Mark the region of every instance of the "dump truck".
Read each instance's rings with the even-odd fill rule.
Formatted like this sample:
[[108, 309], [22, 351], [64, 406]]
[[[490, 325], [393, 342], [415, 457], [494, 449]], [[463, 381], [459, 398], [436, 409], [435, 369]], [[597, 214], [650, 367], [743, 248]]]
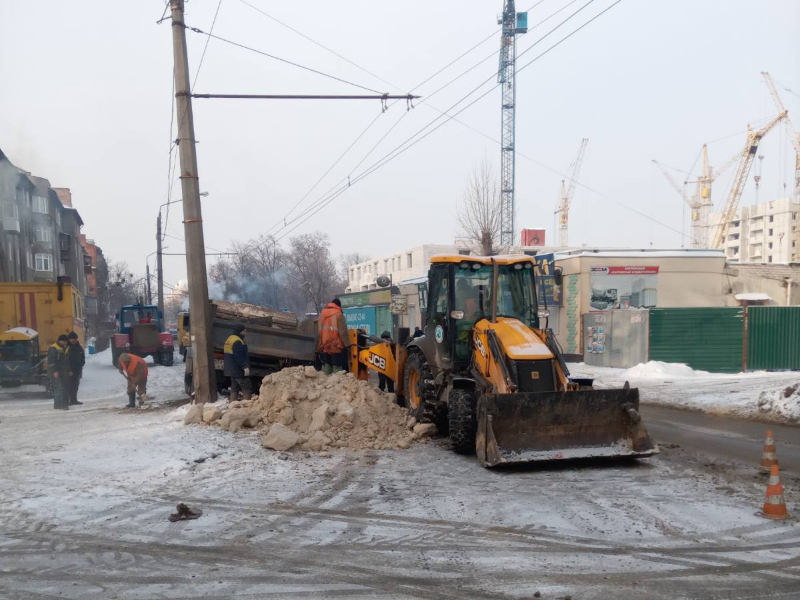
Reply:
[[52, 387], [46, 372], [47, 356], [46, 348], [40, 347], [40, 337], [37, 331], [26, 327], [14, 327], [0, 334], [0, 387], [16, 387], [33, 384], [45, 386], [48, 394], [52, 395]]
[[[646, 457], [659, 452], [639, 414], [639, 392], [626, 384], [622, 389], [594, 389], [592, 380], [572, 378], [552, 330], [547, 327], [548, 309], [537, 299], [536, 262], [528, 256], [486, 257], [448, 255], [432, 257], [428, 278], [428, 307], [424, 335], [409, 341], [407, 328], [394, 345], [356, 330], [351, 331], [350, 369], [356, 377], [367, 380], [370, 369], [394, 379], [397, 398], [419, 421], [433, 421], [448, 434], [454, 451], [465, 454], [476, 453], [481, 464], [488, 467], [512, 463], [584, 458]], [[556, 269], [553, 279], [560, 285], [561, 273]]]
[[119, 356], [124, 353], [134, 354], [143, 358], [151, 355], [157, 365], [172, 366], [174, 359], [174, 342], [172, 334], [165, 330], [163, 314], [159, 311], [157, 306], [147, 305], [140, 301], [138, 304], [122, 306], [116, 316], [116, 330], [111, 336], [112, 364], [117, 367]]
[[85, 329], [83, 296], [71, 283], [68, 277], [59, 277], [55, 283], [38, 282], [34, 283], [0, 283], [0, 331], [21, 327], [30, 328], [38, 333], [41, 348], [46, 348], [56, 342], [59, 335], [76, 332], [82, 345], [85, 345]]
[[[224, 375], [224, 344], [228, 337], [236, 332], [237, 324], [246, 325], [246, 340], [251, 364], [250, 368], [253, 390], [257, 393], [264, 376], [289, 366], [310, 365], [314, 363], [316, 352], [316, 323], [312, 318], [299, 322], [295, 314], [244, 303], [213, 301], [212, 306], [212, 320], [211, 337], [214, 354], [214, 363], [218, 391], [229, 389], [229, 378]], [[191, 395], [193, 362], [191, 355], [187, 358], [185, 383], [187, 394]], [[188, 313], [185, 321], [191, 333], [191, 323]]]

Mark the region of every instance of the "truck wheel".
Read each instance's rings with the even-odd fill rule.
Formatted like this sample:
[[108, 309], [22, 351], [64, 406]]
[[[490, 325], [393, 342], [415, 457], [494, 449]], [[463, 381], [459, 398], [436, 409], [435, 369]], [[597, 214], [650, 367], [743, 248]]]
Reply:
[[112, 357], [112, 364], [114, 367], [118, 367], [118, 363], [119, 355], [112, 347], [112, 353], [111, 351]]
[[432, 388], [432, 374], [425, 358], [421, 353], [414, 353], [408, 358], [404, 374], [404, 389], [403, 406], [420, 422], [431, 420], [431, 411], [435, 402], [435, 394]]
[[455, 389], [450, 392], [448, 408], [449, 438], [454, 452], [461, 454], [474, 454], [475, 448], [477, 427], [475, 395], [473, 391], [468, 389]]
[[161, 352], [161, 360], [160, 364], [164, 366], [172, 366], [174, 363], [174, 351], [170, 351], [166, 352]]

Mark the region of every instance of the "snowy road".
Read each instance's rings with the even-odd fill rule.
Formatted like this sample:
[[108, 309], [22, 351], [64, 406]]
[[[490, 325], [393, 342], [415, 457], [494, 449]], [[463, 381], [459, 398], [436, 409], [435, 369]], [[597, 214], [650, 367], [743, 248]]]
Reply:
[[[6, 391], [0, 400], [0, 598], [146, 599], [323, 598], [528, 599], [538, 591], [545, 600], [572, 596], [573, 600], [730, 599], [800, 598], [800, 528], [795, 520], [778, 524], [755, 516], [763, 500], [765, 479], [755, 471], [761, 443], [752, 441], [754, 457], [711, 458], [687, 443], [668, 441], [660, 456], [644, 461], [489, 471], [478, 466], [474, 459], [455, 455], [440, 441], [403, 451], [335, 452], [332, 458], [295, 454], [282, 457], [259, 447], [257, 436], [181, 425], [182, 410], [168, 405], [181, 397], [181, 367], [151, 369], [153, 393], [161, 409], [126, 411], [122, 377], [101, 357], [90, 361], [84, 383], [86, 406], [62, 414], [52, 410], [48, 401]], [[197, 521], [173, 524], [166, 520], [178, 500], [204, 510]], [[797, 472], [786, 472], [790, 510], [800, 510]], [[690, 440], [692, 423], [679, 420], [680, 435]], [[660, 414], [653, 435], [671, 432]], [[714, 441], [711, 428], [700, 422], [695, 426]]]

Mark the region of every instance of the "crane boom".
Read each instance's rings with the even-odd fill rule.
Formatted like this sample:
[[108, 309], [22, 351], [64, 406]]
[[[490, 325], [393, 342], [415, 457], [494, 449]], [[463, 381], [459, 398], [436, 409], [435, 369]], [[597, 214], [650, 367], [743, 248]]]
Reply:
[[[795, 166], [795, 180], [794, 197], [796, 202], [800, 202], [800, 135], [795, 131], [789, 118], [784, 118], [784, 123], [787, 133], [791, 140], [796, 155]], [[762, 72], [761, 74], [769, 90], [775, 104], [779, 112], [785, 113], [789, 112], [785, 108], [776, 87], [773, 79], [769, 72]]]
[[565, 184], [562, 180], [562, 192], [559, 210], [560, 215], [559, 244], [562, 248], [568, 246], [569, 211], [571, 200], [574, 194], [578, 175], [581, 168], [585, 152], [589, 139], [583, 138], [577, 155], [571, 166], [573, 167], [569, 183], [565, 192], [564, 191]]
[[755, 132], [749, 130], [746, 144], [741, 154], [734, 181], [715, 236], [711, 248], [718, 249], [722, 248], [731, 221], [737, 208], [751, 167], [756, 155], [761, 140], [764, 136], [787, 116], [787, 111], [783, 110], [771, 121], [761, 129]]
[[675, 190], [687, 204], [687, 205], [691, 206], [691, 202], [686, 198], [684, 190], [669, 172], [664, 165], [663, 165], [653, 158], [652, 163], [656, 165], [671, 185]]

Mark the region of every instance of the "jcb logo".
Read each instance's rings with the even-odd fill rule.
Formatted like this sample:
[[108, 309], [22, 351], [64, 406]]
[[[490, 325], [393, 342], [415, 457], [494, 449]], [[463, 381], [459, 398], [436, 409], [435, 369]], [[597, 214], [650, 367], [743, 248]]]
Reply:
[[483, 357], [486, 358], [487, 354], [481, 338], [476, 335], [474, 339], [475, 341], [475, 345], [478, 350]]
[[376, 367], [381, 370], [386, 370], [386, 359], [374, 353], [370, 353], [368, 357], [368, 362]]

